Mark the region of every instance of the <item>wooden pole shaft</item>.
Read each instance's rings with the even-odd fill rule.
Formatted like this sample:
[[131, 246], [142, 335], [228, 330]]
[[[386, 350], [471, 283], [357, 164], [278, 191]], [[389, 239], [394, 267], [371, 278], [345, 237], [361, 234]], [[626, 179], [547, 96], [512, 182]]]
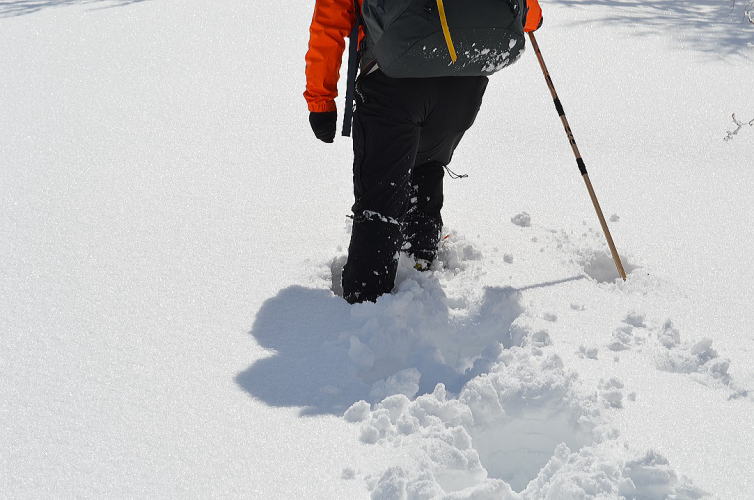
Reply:
[[609, 247], [616, 268], [621, 278], [625, 281], [627, 276], [618, 253], [596, 195], [590, 180], [588, 174], [584, 174], [582, 177], [585, 183], [595, 210], [597, 212], [598, 218]]
[[621, 278], [625, 281], [627, 277], [619, 255], [612, 238], [609, 228], [605, 219], [595, 192], [588, 175], [586, 167], [577, 145], [575, 139], [561, 103], [533, 32], [529, 32], [529, 37], [547, 84], [563, 126], [576, 159], [579, 170], [585, 183], [602, 229], [607, 241], [616, 268]]

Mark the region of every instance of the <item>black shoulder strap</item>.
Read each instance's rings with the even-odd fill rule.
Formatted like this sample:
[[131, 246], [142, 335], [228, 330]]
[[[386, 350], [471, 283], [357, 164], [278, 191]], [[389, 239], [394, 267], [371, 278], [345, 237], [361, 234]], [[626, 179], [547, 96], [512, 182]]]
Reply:
[[356, 20], [349, 36], [349, 51], [347, 77], [347, 83], [345, 101], [344, 117], [342, 131], [342, 136], [350, 136], [354, 109], [354, 102], [355, 86], [359, 65], [360, 53], [358, 45], [359, 29], [362, 22], [359, 4], [359, 0], [354, 0], [354, 11]]

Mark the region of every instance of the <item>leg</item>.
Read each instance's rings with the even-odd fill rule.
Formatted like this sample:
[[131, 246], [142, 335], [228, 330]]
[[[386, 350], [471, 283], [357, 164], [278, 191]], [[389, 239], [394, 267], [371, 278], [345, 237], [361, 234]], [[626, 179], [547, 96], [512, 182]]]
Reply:
[[345, 299], [349, 302], [375, 301], [377, 297], [392, 290], [396, 273], [398, 253], [402, 245], [401, 223], [409, 207], [410, 181], [418, 147], [420, 130], [410, 112], [410, 107], [418, 104], [410, 100], [411, 89], [416, 83], [390, 79], [377, 72], [361, 81], [353, 128], [354, 150], [354, 186], [355, 202], [352, 209], [354, 220], [347, 260], [343, 270], [342, 285]]
[[464, 134], [473, 123], [478, 112], [487, 83], [487, 77], [452, 77], [436, 79], [432, 101], [431, 112], [422, 127], [419, 149], [417, 153], [417, 164], [414, 169], [411, 182], [414, 193], [411, 198], [412, 206], [404, 226], [405, 247], [407, 252], [418, 259], [423, 259], [431, 263], [436, 256], [442, 228], [443, 184], [444, 166], [450, 163], [453, 154]]
[[404, 246], [407, 253], [415, 258], [431, 263], [436, 256], [438, 244], [441, 235], [442, 225], [441, 209], [443, 205], [443, 182], [444, 170], [443, 165], [437, 162], [432, 162], [417, 166], [413, 170], [411, 181], [412, 190], [411, 207], [402, 228], [405, 241]]

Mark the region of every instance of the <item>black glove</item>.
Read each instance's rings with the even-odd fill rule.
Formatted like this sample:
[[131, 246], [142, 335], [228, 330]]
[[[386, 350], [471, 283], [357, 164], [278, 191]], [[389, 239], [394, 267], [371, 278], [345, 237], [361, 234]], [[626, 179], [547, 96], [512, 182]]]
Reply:
[[310, 112], [309, 121], [316, 138], [326, 143], [333, 143], [336, 132], [337, 114], [336, 110], [331, 112]]

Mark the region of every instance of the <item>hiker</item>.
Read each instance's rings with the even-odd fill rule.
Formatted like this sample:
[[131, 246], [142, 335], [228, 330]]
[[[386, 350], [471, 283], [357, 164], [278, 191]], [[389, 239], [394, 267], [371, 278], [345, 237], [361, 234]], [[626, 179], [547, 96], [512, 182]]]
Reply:
[[[424, 41], [409, 44], [417, 54], [392, 54], [385, 47], [394, 40], [401, 42], [401, 33], [380, 32], [382, 24], [370, 22], [384, 13], [386, 1], [405, 13], [407, 1], [384, 0], [359, 0], [360, 11], [355, 13], [354, 0], [316, 0], [306, 61], [306, 90], [304, 94], [310, 112], [309, 121], [316, 137], [326, 143], [334, 142], [338, 109], [334, 102], [346, 35], [359, 33], [360, 75], [355, 84], [355, 111], [353, 117], [353, 174], [354, 194], [352, 235], [342, 276], [343, 297], [350, 303], [373, 301], [393, 289], [400, 250], [415, 258], [417, 269], [428, 269], [437, 254], [442, 226], [443, 184], [444, 171], [464, 134], [475, 121], [488, 82], [487, 75], [515, 61], [523, 48], [523, 31], [534, 31], [542, 25], [542, 15], [537, 0], [477, 0], [448, 0], [408, 1], [421, 9], [413, 13], [417, 23], [432, 22], [435, 44]], [[481, 26], [489, 25], [487, 12], [473, 12], [482, 8], [506, 13], [518, 29], [511, 40], [492, 40], [490, 44], [504, 44], [501, 50], [481, 50], [480, 31], [474, 32], [471, 40], [463, 29], [454, 29], [456, 19], [463, 16], [483, 16]], [[425, 27], [410, 24], [407, 33], [421, 32]], [[496, 38], [503, 31], [489, 31]], [[375, 49], [378, 34], [382, 46]]]

